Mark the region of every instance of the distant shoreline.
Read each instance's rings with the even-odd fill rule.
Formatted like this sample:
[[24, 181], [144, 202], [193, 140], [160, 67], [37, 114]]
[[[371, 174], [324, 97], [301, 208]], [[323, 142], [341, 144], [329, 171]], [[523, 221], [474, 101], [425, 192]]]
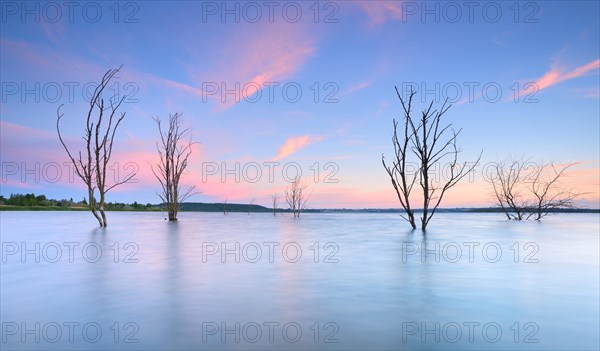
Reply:
[[[273, 209], [258, 205], [242, 204], [202, 203], [183, 203], [180, 212], [221, 212], [244, 213], [273, 213]], [[89, 211], [89, 208], [81, 206], [62, 207], [60, 206], [30, 206], [0, 205], [0, 211]], [[305, 213], [401, 213], [400, 209], [389, 208], [381, 209], [374, 208], [356, 209], [350, 209], [338, 208], [336, 209], [306, 209], [302, 211]], [[440, 208], [435, 212], [444, 213], [503, 213], [502, 208]], [[147, 209], [121, 208], [123, 209], [107, 209], [106, 212], [165, 212], [157, 207], [161, 205], [156, 205], [151, 208]], [[549, 212], [553, 213], [600, 213], [600, 209], [583, 209], [556, 209]], [[277, 209], [276, 213], [287, 213], [291, 210], [285, 209]], [[416, 214], [422, 212], [422, 209], [415, 209]]]

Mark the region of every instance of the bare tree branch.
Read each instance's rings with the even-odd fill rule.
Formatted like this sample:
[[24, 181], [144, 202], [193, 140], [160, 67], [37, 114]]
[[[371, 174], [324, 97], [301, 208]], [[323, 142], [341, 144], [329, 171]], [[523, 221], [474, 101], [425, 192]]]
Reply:
[[285, 190], [285, 195], [286, 201], [292, 211], [294, 218], [299, 218], [301, 211], [305, 209], [311, 194], [306, 194], [305, 190], [309, 187], [301, 183], [301, 179], [299, 178], [292, 182], [289, 188]]
[[[195, 185], [190, 187], [183, 192], [179, 186], [181, 177], [188, 165], [188, 159], [192, 152], [192, 147], [194, 143], [191, 138], [191, 130], [188, 128], [182, 130], [181, 123], [181, 113], [177, 113], [169, 115], [168, 128], [163, 130], [161, 120], [157, 117], [153, 118], [157, 124], [160, 136], [160, 143], [157, 142], [157, 152], [159, 156], [159, 163], [155, 165], [151, 165], [152, 172], [161, 185], [162, 191], [159, 195], [168, 213], [168, 217], [171, 222], [177, 220], [177, 215], [180, 210], [180, 204], [190, 197], [198, 193], [195, 189]], [[185, 140], [188, 136], [190, 140]]]
[[[106, 110], [103, 95], [105, 89], [122, 67], [122, 64], [119, 68], [108, 70], [94, 90], [89, 102], [89, 108], [87, 112], [85, 130], [83, 138], [86, 146], [85, 157], [81, 151], [76, 152], [79, 158], [75, 159], [65, 142], [60, 131], [60, 122], [63, 117], [61, 112], [62, 104], [57, 110], [57, 116], [56, 127], [59, 139], [63, 147], [66, 151], [78, 177], [83, 180], [88, 189], [89, 207], [94, 216], [102, 227], [108, 226], [104, 210], [106, 193], [114, 187], [131, 181], [136, 173], [130, 174], [122, 180], [116, 179], [114, 184], [107, 186], [106, 178], [107, 170], [112, 155], [114, 139], [118, 128], [125, 116], [125, 112], [120, 113], [120, 117], [113, 123], [114, 117], [126, 96], [122, 97], [116, 105], [110, 100], [110, 109], [106, 128], [102, 126], [104, 115]], [[99, 200], [94, 196], [97, 189], [99, 194]]]
[[275, 216], [276, 216], [279, 204], [279, 194], [277, 193], [275, 193], [271, 195], [272, 200], [273, 214]]
[[[384, 156], [382, 154], [382, 162], [406, 216], [400, 215], [410, 224], [413, 229], [417, 228], [413, 208], [410, 203], [410, 194], [418, 176], [423, 198], [423, 214], [421, 218], [421, 229], [425, 230], [447, 191], [469, 174], [479, 162], [481, 153], [475, 162], [470, 163], [464, 162], [459, 164], [458, 159], [459, 150], [456, 144], [457, 138], [461, 131], [455, 132], [450, 124], [445, 126], [441, 125], [442, 118], [451, 106], [444, 102], [439, 110], [433, 110], [433, 101], [423, 110], [419, 119], [413, 118], [411, 108], [413, 98], [416, 92], [411, 91], [406, 104], [396, 87], [396, 93], [404, 110], [404, 132], [400, 141], [397, 130], [399, 124], [394, 118], [393, 125], [394, 131], [392, 141], [394, 147], [395, 157], [390, 166], [386, 164]], [[450, 174], [447, 179], [439, 180], [430, 174], [435, 169], [441, 169], [441, 165], [447, 157]], [[408, 169], [410, 153], [415, 157], [418, 165], [414, 171]]]
[[[501, 207], [508, 219], [513, 220], [525, 220], [529, 219], [540, 220], [554, 210], [562, 208], [575, 208], [575, 199], [584, 194], [578, 194], [566, 189], [560, 184], [560, 180], [568, 169], [577, 164], [575, 162], [558, 167], [552, 162], [548, 163], [540, 162], [534, 163], [522, 157], [518, 159], [510, 157], [503, 161], [496, 163], [489, 178], [493, 189], [495, 203]], [[526, 174], [526, 170], [531, 165], [535, 166], [530, 175]]]

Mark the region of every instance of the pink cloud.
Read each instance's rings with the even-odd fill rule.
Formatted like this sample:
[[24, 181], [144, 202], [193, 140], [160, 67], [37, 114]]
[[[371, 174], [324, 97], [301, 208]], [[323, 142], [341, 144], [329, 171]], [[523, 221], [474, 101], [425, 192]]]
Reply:
[[0, 130], [3, 135], [3, 139], [12, 135], [24, 135], [31, 136], [37, 138], [49, 138], [56, 137], [55, 133], [50, 131], [32, 128], [9, 122], [5, 120], [0, 120]]
[[[13, 169], [3, 169], [2, 184], [8, 186], [16, 186], [17, 184], [11, 181], [22, 183], [21, 187], [36, 186], [41, 184], [52, 185], [65, 185], [83, 189], [83, 183], [75, 174], [69, 159], [58, 139], [56, 132], [38, 129], [0, 120], [2, 160], [5, 164], [12, 163], [17, 168], [15, 173]], [[134, 171], [138, 172], [135, 178], [137, 182], [114, 188], [115, 191], [131, 189], [156, 182], [148, 163], [156, 163], [157, 157], [154, 141], [144, 141], [131, 136], [115, 141], [115, 148], [109, 164], [107, 185], [125, 178], [129, 174]], [[81, 138], [64, 134], [63, 137], [75, 158], [81, 147]], [[200, 149], [194, 149], [194, 156], [201, 154]], [[29, 137], [25, 140], [23, 136]]]
[[[1, 142], [1, 152], [3, 161], [14, 164], [16, 172], [11, 169], [2, 185], [27, 188], [43, 185], [47, 187], [65, 186], [77, 189], [84, 189], [83, 183], [74, 173], [66, 153], [60, 144], [55, 131], [42, 130], [0, 120]], [[125, 194], [136, 192], [153, 193], [160, 191], [160, 184], [152, 172], [151, 165], [158, 163], [155, 138], [146, 139], [138, 138], [126, 129], [118, 131], [113, 154], [108, 166], [107, 181], [108, 186], [124, 179], [133, 172], [137, 172], [130, 183], [122, 184], [109, 192]], [[194, 184], [204, 194], [212, 195], [219, 200], [224, 193], [230, 200], [241, 199], [253, 191], [249, 187], [231, 182], [221, 183], [220, 178], [211, 179], [206, 183], [202, 183], [201, 160], [205, 159], [203, 144], [193, 144], [190, 166], [182, 177], [181, 186], [185, 188]], [[74, 154], [84, 146], [78, 134], [63, 134], [65, 141]], [[21, 181], [24, 168], [42, 171], [27, 176], [25, 181]], [[57, 167], [62, 176], [54, 177]], [[43, 176], [47, 169], [49, 176]], [[23, 135], [31, 138], [23, 139]]]
[[[233, 89], [239, 82], [240, 88], [237, 100], [244, 101], [244, 97], [249, 98], [267, 87], [264, 83], [275, 82], [280, 87], [297, 73], [315, 51], [315, 44], [309, 26], [296, 23], [267, 23], [263, 26], [241, 27], [224, 40], [224, 49], [214, 53], [209, 65], [186, 65], [190, 75], [188, 82], [181, 82], [159, 77], [143, 72], [135, 72], [125, 67], [119, 75], [119, 79], [126, 79], [138, 83], [143, 89], [148, 85], [163, 87], [202, 98], [208, 98], [218, 103], [216, 110], [221, 111], [228, 109], [237, 103], [235, 97], [231, 95], [222, 96], [222, 88]], [[85, 78], [95, 82], [106, 71], [106, 67], [91, 63], [77, 56], [65, 54], [50, 46], [1, 38], [0, 47], [7, 57], [17, 59], [31, 66], [38, 67], [54, 77], [58, 74], [65, 79], [80, 81]], [[45, 27], [41, 28], [49, 38], [60, 40], [61, 27]], [[217, 84], [220, 90], [215, 94], [203, 91], [204, 82]], [[38, 75], [35, 79], [44, 79]]]
[[365, 89], [372, 85], [372, 81], [364, 81], [350, 86], [341, 94], [342, 96], [349, 95], [354, 93]]
[[[9, 122], [4, 120], [0, 120], [0, 141], [2, 160], [8, 162], [25, 162], [28, 164], [34, 164], [37, 162], [65, 162], [69, 159], [63, 151], [55, 132], [33, 128]], [[70, 139], [65, 139], [68, 142], [74, 141]]]
[[[257, 93], [268, 87], [272, 83], [280, 89], [284, 82], [292, 78], [315, 52], [315, 44], [308, 27], [297, 23], [267, 23], [260, 27], [255, 24], [251, 27], [238, 26], [236, 31], [233, 31], [230, 37], [223, 40], [223, 50], [215, 51], [208, 65], [184, 64], [188, 71], [190, 82], [185, 83], [155, 76], [146, 73], [139, 74], [139, 78], [158, 86], [163, 86], [204, 99], [209, 99], [217, 104], [215, 111], [223, 111], [246, 99], [250, 100]], [[267, 96], [262, 96], [263, 100], [267, 100]]]
[[227, 198], [229, 203], [237, 201], [247, 200], [257, 194], [257, 189], [250, 183], [245, 182], [242, 178], [237, 182], [234, 175], [228, 175], [225, 182], [222, 178], [222, 174], [208, 175], [203, 178], [201, 172], [193, 170], [190, 171], [182, 180], [182, 187], [186, 187], [194, 185], [203, 197], [207, 197], [211, 199], [210, 201], [220, 202]]
[[163, 85], [183, 92], [201, 97], [204, 95], [202, 89], [183, 83], [153, 76], [148, 74], [142, 75], [149, 81], [155, 84], [159, 85]]
[[[72, 79], [73, 76], [83, 74], [96, 77], [100, 76], [106, 72], [106, 68], [101, 68], [97, 65], [75, 56], [66, 54], [55, 48], [55, 47], [31, 43], [24, 41], [12, 40], [4, 38], [0, 38], [0, 47], [3, 53], [8, 57], [18, 58], [24, 61], [25, 72], [29, 73], [34, 72], [38, 75], [37, 78], [40, 79], [39, 74], [41, 72], [51, 73], [55, 76], [59, 75], [63, 78]], [[36, 67], [36, 71], [31, 71], [30, 66]]]
[[322, 141], [323, 137], [319, 136], [317, 137], [313, 137], [307, 135], [295, 137], [288, 138], [280, 148], [277, 156], [272, 159], [275, 161], [280, 160], [285, 158], [292, 154], [296, 153], [300, 149], [316, 142]]
[[387, 21], [388, 19], [392, 19], [396, 20], [402, 18], [402, 1], [360, 1], [356, 4], [367, 14], [369, 22], [368, 25], [371, 27], [375, 27], [381, 25]]
[[56, 44], [63, 40], [65, 35], [65, 27], [62, 22], [51, 23], [47, 21], [40, 21], [40, 25], [46, 37], [51, 41]]
[[597, 86], [593, 88], [580, 88], [574, 89], [574, 93], [575, 92], [580, 95], [587, 98], [593, 98], [597, 99], [600, 98], [600, 90]]
[[[197, 66], [192, 66], [188, 68], [193, 79], [200, 85], [204, 82], [216, 83], [220, 88], [220, 93], [207, 96], [219, 103], [217, 110], [222, 111], [229, 108], [237, 103], [233, 95], [222, 96], [222, 84], [228, 89], [233, 89], [239, 82], [241, 94], [238, 94], [238, 100], [244, 101], [244, 96], [248, 98], [265, 88], [265, 83], [272, 82], [282, 85], [282, 81], [292, 78], [315, 52], [315, 44], [308, 27], [297, 23], [267, 23], [260, 27], [254, 26], [250, 28], [242, 26], [228, 39], [224, 43], [224, 50], [215, 55], [213, 59], [214, 64], [208, 72], [200, 72]], [[202, 91], [187, 88], [183, 86], [179, 87], [193, 93], [197, 93]]]
[[551, 86], [567, 80], [573, 79], [587, 74], [600, 68], [600, 59], [590, 62], [571, 71], [566, 72], [558, 67], [558, 65], [554, 64], [549, 71], [545, 73], [542, 77], [536, 79], [535, 83], [540, 91]]

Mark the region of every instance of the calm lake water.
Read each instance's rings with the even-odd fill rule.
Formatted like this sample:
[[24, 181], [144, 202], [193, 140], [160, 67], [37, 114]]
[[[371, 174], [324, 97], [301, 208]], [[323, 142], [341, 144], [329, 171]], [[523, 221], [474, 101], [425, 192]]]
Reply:
[[96, 229], [93, 217], [88, 212], [0, 212], [2, 250], [1, 293], [2, 350], [55, 350], [181, 350], [224, 349], [247, 350], [444, 350], [448, 349], [545, 350], [599, 350], [599, 245], [600, 217], [596, 214], [560, 214], [539, 222], [509, 222], [499, 214], [436, 214], [425, 237], [420, 231], [411, 232], [396, 214], [306, 214], [300, 219], [262, 214], [181, 213], [179, 223], [168, 223], [160, 213], [108, 213], [110, 228]]

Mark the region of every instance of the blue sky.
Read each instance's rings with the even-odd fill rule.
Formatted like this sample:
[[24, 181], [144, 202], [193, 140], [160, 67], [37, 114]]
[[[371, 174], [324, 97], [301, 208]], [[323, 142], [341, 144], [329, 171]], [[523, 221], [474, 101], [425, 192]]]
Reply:
[[62, 2], [16, 2], [2, 2], [0, 67], [2, 74], [1, 126], [2, 194], [30, 192], [77, 199], [86, 195], [81, 182], [69, 176], [68, 159], [56, 136], [56, 108], [63, 103], [64, 131], [72, 148], [79, 146], [86, 106], [84, 87], [99, 80], [108, 69], [124, 65], [111, 91], [129, 95], [121, 110], [128, 113], [117, 134], [113, 170], [115, 178], [137, 169], [136, 182], [110, 191], [108, 201], [158, 202], [158, 185], [148, 165], [156, 161], [155, 144], [159, 133], [151, 117], [167, 118], [170, 113], [181, 112], [197, 141], [184, 182], [202, 191], [192, 200], [208, 202], [254, 202], [268, 206], [271, 193], [283, 193], [291, 176], [299, 169], [312, 192], [310, 207], [396, 207], [397, 201], [381, 164], [381, 153], [391, 156], [391, 119], [403, 117], [394, 86], [404, 92], [411, 86], [417, 87], [415, 106], [419, 111], [432, 99], [441, 104], [446, 97], [455, 102], [445, 118], [462, 130], [459, 141], [463, 161], [474, 160], [483, 149], [482, 163], [473, 176], [449, 192], [443, 206], [489, 206], [491, 190], [482, 175], [485, 164], [513, 155], [525, 155], [539, 161], [579, 162], [564, 180], [577, 191], [587, 193], [582, 200], [584, 206], [599, 207], [599, 125], [600, 9], [598, 1], [464, 2], [354, 1], [286, 2], [127, 2], [74, 2], [70, 9]]

